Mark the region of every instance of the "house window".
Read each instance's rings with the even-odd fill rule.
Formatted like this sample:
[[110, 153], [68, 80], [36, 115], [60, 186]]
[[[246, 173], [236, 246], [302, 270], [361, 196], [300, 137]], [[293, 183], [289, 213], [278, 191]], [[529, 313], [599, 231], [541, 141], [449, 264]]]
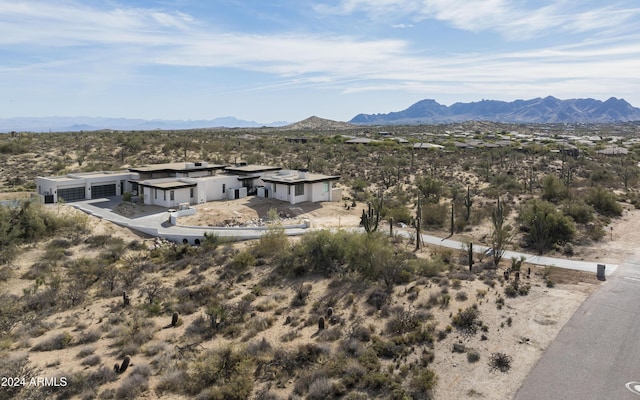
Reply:
[[328, 192], [329, 192], [329, 182], [324, 182], [323, 184], [323, 188], [325, 193]]
[[277, 184], [274, 184], [273, 187], [273, 192], [276, 193], [277, 191]]
[[174, 191], [172, 189], [170, 192], [170, 200], [172, 201], [176, 200], [175, 199]]
[[163, 200], [166, 201], [166, 192], [167, 191], [163, 190]]
[[304, 195], [304, 184], [302, 183], [300, 183], [295, 185], [295, 196], [299, 196]]
[[222, 193], [224, 194], [226, 191], [226, 184], [223, 183], [222, 186]]
[[291, 189], [290, 191], [291, 187], [292, 186], [287, 186], [288, 190], [288, 193], [286, 194], [290, 195], [291, 193]]
[[190, 198], [193, 198], [194, 196], [194, 189], [192, 188], [190, 188]]
[[154, 190], [154, 198], [157, 199], [157, 191], [159, 190], [155, 189]]

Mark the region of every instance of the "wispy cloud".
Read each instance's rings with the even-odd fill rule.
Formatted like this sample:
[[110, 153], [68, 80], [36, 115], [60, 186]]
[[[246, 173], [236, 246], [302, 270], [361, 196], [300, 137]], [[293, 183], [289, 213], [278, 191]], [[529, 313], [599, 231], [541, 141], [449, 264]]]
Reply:
[[250, 84], [237, 81], [215, 88], [215, 93], [271, 92], [288, 89], [317, 89], [350, 95], [369, 92], [423, 93], [430, 97], [476, 93], [484, 97], [502, 98], [535, 95], [618, 95], [636, 93], [640, 83], [640, 29], [627, 24], [630, 18], [621, 7], [610, 6], [567, 13], [567, 2], [562, 2], [530, 10], [514, 8], [519, 2], [492, 0], [480, 2], [465, 0], [343, 0], [331, 6], [319, 5], [314, 8], [324, 13], [347, 14], [362, 13], [386, 20], [384, 26], [400, 29], [416, 26], [425, 18], [436, 18], [470, 31], [492, 30], [519, 37], [539, 35], [545, 29], [570, 32], [596, 30], [599, 34], [577, 41], [547, 46], [530, 42], [529, 47], [518, 50], [505, 46], [479, 51], [442, 54], [419, 47], [419, 38], [409, 38], [413, 29], [395, 33], [399, 38], [368, 39], [338, 31], [321, 34], [284, 31], [266, 34], [222, 30], [196, 14], [169, 8], [141, 8], [105, 3], [99, 7], [69, 1], [13, 2], [0, 0], [0, 73], [4, 74], [0, 87], [6, 93], [14, 82], [28, 82], [33, 89], [71, 87], [78, 91], [106, 90], [111, 86], [148, 81], [159, 87], [166, 83], [162, 78], [146, 75], [149, 69], [172, 69], [188, 76], [190, 70], [217, 71], [223, 69], [259, 74]]
[[554, 34], [561, 32], [590, 32], [612, 29], [619, 29], [622, 25], [635, 24], [634, 18], [640, 13], [640, 8], [619, 3], [594, 6], [594, 2], [585, 2], [581, 4], [571, 1], [562, 0], [546, 1], [546, 5], [539, 5], [542, 2], [497, 0], [478, 1], [474, 0], [340, 0], [335, 4], [319, 3], [314, 7], [317, 12], [326, 14], [345, 15], [356, 13], [363, 13], [370, 16], [373, 20], [394, 20], [400, 18], [410, 18], [416, 22], [431, 19], [445, 21], [455, 28], [474, 32], [487, 31], [494, 31], [511, 40], [528, 39], [536, 36]]

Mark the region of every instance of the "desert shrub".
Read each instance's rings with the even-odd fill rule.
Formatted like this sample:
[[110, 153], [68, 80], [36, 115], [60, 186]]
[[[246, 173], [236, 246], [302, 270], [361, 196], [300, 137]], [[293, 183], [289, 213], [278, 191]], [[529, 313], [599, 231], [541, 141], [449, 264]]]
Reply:
[[249, 398], [253, 390], [253, 375], [254, 363], [244, 350], [229, 347], [225, 347], [218, 350], [205, 352], [190, 364], [187, 381], [191, 384], [182, 386], [186, 394], [195, 395], [200, 394], [212, 399], [222, 399], [237, 400]]
[[473, 307], [467, 307], [467, 308], [459, 312], [452, 317], [452, 323], [453, 327], [464, 336], [470, 336], [474, 335], [477, 331], [478, 326], [477, 321], [479, 315], [479, 311]]
[[257, 258], [273, 258], [284, 259], [290, 252], [291, 248], [291, 244], [282, 227], [277, 226], [273, 226], [268, 228], [266, 232], [263, 234], [258, 242], [252, 246], [251, 252]]
[[452, 352], [457, 353], [465, 353], [467, 350], [465, 345], [461, 343], [454, 343], [452, 347]]
[[42, 341], [36, 345], [31, 349], [34, 351], [47, 351], [60, 350], [69, 347], [73, 344], [74, 339], [72, 335], [68, 332], [64, 332], [55, 335], [49, 338]]
[[323, 400], [331, 397], [334, 392], [333, 384], [326, 378], [320, 378], [313, 381], [309, 387], [307, 396], [306, 398], [310, 400]]
[[570, 217], [577, 223], [585, 224], [591, 222], [594, 216], [594, 209], [589, 205], [581, 201], [570, 201], [565, 204], [562, 208], [562, 212], [566, 215]]
[[390, 294], [384, 290], [378, 289], [374, 289], [367, 298], [366, 302], [375, 307], [379, 311], [384, 305], [389, 303], [390, 299]]
[[436, 255], [429, 259], [424, 259], [422, 258], [414, 260], [410, 260], [409, 262], [418, 275], [429, 278], [436, 276], [450, 269], [450, 265], [444, 262], [442, 258]]
[[460, 291], [456, 293], [455, 298], [458, 301], [463, 302], [467, 300], [468, 300], [468, 296], [466, 292], [464, 291]]
[[513, 298], [518, 296], [518, 291], [517, 287], [514, 283], [510, 283], [512, 284], [506, 285], [504, 291], [506, 296], [510, 298]]
[[99, 340], [102, 334], [99, 328], [95, 328], [88, 331], [82, 332], [78, 337], [76, 341], [77, 344], [82, 344], [93, 343]]
[[116, 391], [116, 397], [124, 399], [135, 399], [141, 394], [149, 389], [148, 376], [132, 373], [120, 384]]
[[100, 363], [101, 359], [99, 355], [90, 355], [86, 357], [81, 361], [81, 365], [90, 366], [94, 366]]
[[95, 393], [96, 389], [104, 384], [115, 381], [118, 376], [112, 368], [101, 366], [96, 371], [90, 372], [77, 372], [69, 375], [65, 374], [67, 378], [67, 386], [56, 388], [56, 394], [58, 399], [67, 399], [72, 397], [81, 393]]
[[585, 199], [585, 202], [590, 205], [599, 213], [606, 216], [619, 216], [622, 214], [623, 208], [621, 204], [617, 200], [616, 196], [610, 191], [601, 187], [595, 187], [590, 189]]
[[[0, 353], [0, 377], [25, 377], [37, 376], [37, 370], [33, 367], [32, 367], [28, 357], [26, 354], [7, 353]], [[19, 398], [19, 393], [25, 389], [21, 386], [5, 386], [0, 393], [0, 398], [7, 399]]]
[[412, 332], [419, 328], [420, 328], [422, 322], [419, 314], [411, 310], [399, 309], [401, 310], [394, 310], [392, 318], [388, 321], [386, 325], [386, 329], [387, 333], [394, 335], [398, 334], [402, 334]]
[[437, 385], [438, 379], [437, 375], [434, 370], [427, 368], [423, 368], [416, 371], [411, 380], [409, 386], [412, 393], [414, 399], [431, 399], [432, 397], [433, 391]]
[[523, 205], [520, 211], [519, 219], [527, 233], [527, 238], [534, 246], [540, 254], [548, 250], [556, 243], [563, 243], [572, 239], [575, 233], [575, 226], [572, 220], [557, 210], [553, 204], [535, 199]]
[[445, 204], [436, 204], [430, 203], [422, 206], [422, 223], [424, 227], [431, 228], [441, 228], [449, 221], [450, 215], [449, 207]]
[[236, 270], [240, 271], [244, 271], [249, 267], [255, 265], [256, 261], [255, 257], [248, 251], [242, 251], [236, 255], [233, 259], [231, 263], [231, 267]]
[[547, 175], [542, 182], [542, 199], [552, 202], [556, 203], [566, 198], [568, 194], [568, 190], [564, 184], [557, 176], [553, 175]]
[[381, 213], [382, 216], [386, 218], [393, 218], [394, 223], [402, 223], [409, 224], [412, 218], [411, 214], [409, 210], [406, 206], [398, 205], [391, 208], [385, 208]]
[[510, 370], [512, 361], [512, 357], [504, 353], [499, 352], [495, 352], [491, 354], [489, 362], [490, 371], [494, 372], [499, 371], [505, 373]]
[[476, 350], [469, 350], [467, 353], [467, 361], [470, 363], [474, 363], [479, 361], [480, 359], [480, 353]]

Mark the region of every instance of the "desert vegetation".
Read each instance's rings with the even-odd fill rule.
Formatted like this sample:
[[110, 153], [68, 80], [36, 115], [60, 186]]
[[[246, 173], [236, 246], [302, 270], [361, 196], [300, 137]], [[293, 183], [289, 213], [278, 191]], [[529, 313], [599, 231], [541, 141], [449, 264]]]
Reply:
[[[543, 331], [557, 322], [547, 303], [556, 296], [565, 300], [567, 283], [579, 281], [594, 282], [592, 277], [524, 264], [522, 260], [501, 257], [507, 248], [576, 257], [584, 246], [606, 238], [608, 224], [637, 205], [637, 150], [633, 145], [624, 157], [599, 156], [595, 147], [580, 147], [580, 155], [568, 156], [557, 142], [524, 142], [513, 135], [510, 146], [463, 149], [454, 144], [463, 140], [445, 132], [449, 127], [433, 127], [433, 135], [410, 136], [408, 128], [397, 129], [413, 141], [441, 142], [446, 151], [417, 150], [388, 139], [368, 146], [345, 144], [342, 134], [363, 132], [286, 132], [307, 137], [308, 143], [288, 143], [284, 133], [267, 130], [202, 130], [183, 132], [100, 132], [32, 135], [0, 138], [4, 191], [30, 192], [36, 175], [59, 174], [75, 171], [114, 170], [137, 164], [199, 159], [225, 164], [241, 161], [301, 168], [342, 177], [344, 208], [361, 211], [363, 230], [318, 230], [298, 238], [288, 238], [275, 223], [260, 240], [233, 244], [211, 234], [197, 247], [144, 239], [127, 232], [97, 231], [95, 221], [63, 204], [46, 207], [30, 200], [0, 208], [1, 282], [0, 323], [0, 368], [3, 376], [40, 376], [66, 378], [65, 387], [15, 387], [0, 393], [0, 398], [160, 398], [281, 399], [448, 398], [509, 396], [516, 388], [486, 388], [506, 374], [526, 374], [532, 355], [548, 344], [540, 337], [529, 337], [525, 314]], [[459, 249], [428, 248], [420, 243], [418, 232], [454, 237], [467, 244]], [[479, 125], [468, 140], [494, 135], [489, 144], [509, 135], [507, 127]], [[479, 255], [467, 250], [475, 243], [494, 248], [490, 255]]]

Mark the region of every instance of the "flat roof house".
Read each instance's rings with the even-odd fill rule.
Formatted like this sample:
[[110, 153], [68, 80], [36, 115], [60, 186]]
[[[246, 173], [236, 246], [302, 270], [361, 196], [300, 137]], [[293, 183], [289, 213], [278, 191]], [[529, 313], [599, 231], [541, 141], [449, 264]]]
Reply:
[[[194, 163], [172, 163], [148, 165], [130, 168], [126, 171], [81, 173], [50, 177], [38, 177], [36, 181], [38, 192], [46, 203], [55, 203], [60, 198], [68, 202], [116, 196], [122, 196], [126, 191], [143, 199], [144, 204], [173, 208], [184, 203], [195, 204], [218, 200], [239, 198], [255, 194], [262, 197], [272, 197], [294, 204], [305, 201], [338, 201], [341, 196], [341, 189], [335, 189], [332, 184], [340, 177], [315, 174], [310, 174], [305, 171], [282, 171], [281, 167], [261, 165], [246, 165], [229, 167], [201, 162]], [[225, 173], [215, 174], [223, 169]]]
[[275, 174], [262, 177], [268, 196], [294, 204], [308, 201], [312, 202], [333, 201], [340, 201], [342, 190], [334, 187], [334, 182], [341, 178], [338, 176], [332, 176], [310, 173], [305, 170], [282, 170]]
[[42, 198], [45, 203], [54, 203], [61, 199], [67, 202], [113, 196], [121, 196], [124, 192], [132, 190], [129, 182], [138, 178], [138, 175], [129, 171], [97, 171], [99, 172], [78, 173], [68, 174], [63, 176], [41, 177], [36, 177], [36, 185], [38, 193]]

